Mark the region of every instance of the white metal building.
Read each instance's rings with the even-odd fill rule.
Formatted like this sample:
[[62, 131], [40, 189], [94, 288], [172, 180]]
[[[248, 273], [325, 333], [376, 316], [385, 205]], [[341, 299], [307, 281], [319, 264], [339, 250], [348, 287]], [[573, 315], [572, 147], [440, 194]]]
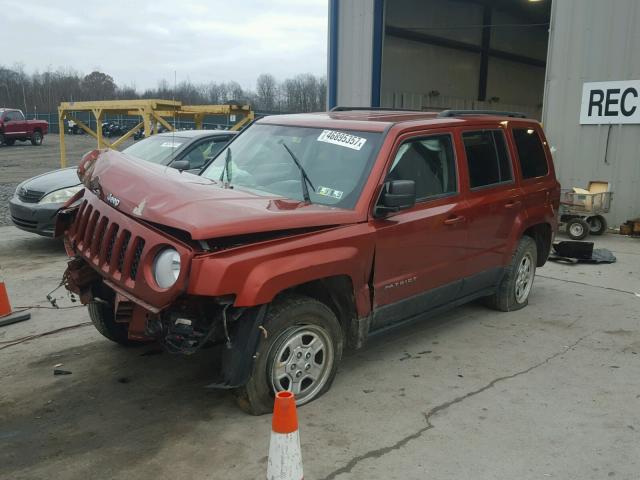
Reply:
[[430, 110], [447, 108], [509, 110], [522, 112], [542, 120], [555, 154], [556, 169], [563, 188], [586, 187], [590, 180], [608, 181], [615, 192], [612, 211], [607, 218], [612, 226], [640, 216], [640, 0], [329, 0], [329, 59], [328, 64], [329, 106], [375, 106]]

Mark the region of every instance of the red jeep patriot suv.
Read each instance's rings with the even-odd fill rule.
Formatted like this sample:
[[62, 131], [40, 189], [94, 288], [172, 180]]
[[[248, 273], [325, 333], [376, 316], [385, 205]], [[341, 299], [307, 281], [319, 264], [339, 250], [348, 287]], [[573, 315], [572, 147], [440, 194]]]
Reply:
[[199, 175], [169, 169], [107, 150], [89, 152], [77, 170], [85, 188], [59, 213], [58, 232], [64, 232], [67, 251], [73, 257], [65, 274], [67, 288], [79, 295], [100, 334], [121, 344], [158, 340], [170, 352], [192, 354], [209, 344], [219, 372], [214, 385], [234, 389], [240, 406], [256, 415], [272, 410], [274, 391], [292, 390], [301, 405], [328, 391], [345, 347], [360, 348], [367, 337], [478, 298], [502, 312], [527, 306], [536, 268], [545, 264], [555, 230], [559, 195], [551, 154], [539, 122], [509, 112], [447, 111], [437, 113], [338, 108], [324, 113], [263, 117], [237, 136]]

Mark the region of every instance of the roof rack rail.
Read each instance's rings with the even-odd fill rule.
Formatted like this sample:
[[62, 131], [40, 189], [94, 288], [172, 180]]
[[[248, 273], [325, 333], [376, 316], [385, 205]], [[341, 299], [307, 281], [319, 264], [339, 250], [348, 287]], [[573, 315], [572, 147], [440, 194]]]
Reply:
[[418, 112], [422, 113], [422, 111], [418, 110], [407, 109], [401, 108], [377, 107], [358, 107], [340, 106], [336, 106], [329, 110], [330, 112], [351, 111], [401, 111], [414, 112]]
[[444, 110], [438, 114], [438, 117], [454, 117], [468, 115], [488, 115], [503, 116], [517, 118], [528, 118], [524, 113], [516, 112], [503, 111], [485, 110]]

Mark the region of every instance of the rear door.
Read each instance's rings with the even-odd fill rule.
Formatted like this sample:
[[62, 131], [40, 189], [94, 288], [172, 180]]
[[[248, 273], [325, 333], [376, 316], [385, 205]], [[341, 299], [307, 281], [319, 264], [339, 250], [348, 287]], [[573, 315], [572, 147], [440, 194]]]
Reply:
[[465, 265], [465, 280], [462, 291], [463, 296], [497, 285], [503, 271], [505, 255], [510, 246], [510, 236], [516, 220], [523, 210], [523, 191], [517, 182], [504, 128], [496, 126], [495, 128], [463, 128], [459, 132], [465, 153], [465, 162], [468, 174], [468, 209], [469, 257]]
[[461, 271], [467, 251], [467, 226], [464, 214], [465, 204], [459, 188], [460, 178], [452, 131], [431, 131], [401, 137], [396, 145], [387, 168], [386, 180], [415, 180], [417, 201], [413, 208], [398, 212], [370, 221], [376, 232], [376, 243], [374, 273], [374, 316], [372, 330], [378, 330], [449, 302], [458, 296], [461, 285]]

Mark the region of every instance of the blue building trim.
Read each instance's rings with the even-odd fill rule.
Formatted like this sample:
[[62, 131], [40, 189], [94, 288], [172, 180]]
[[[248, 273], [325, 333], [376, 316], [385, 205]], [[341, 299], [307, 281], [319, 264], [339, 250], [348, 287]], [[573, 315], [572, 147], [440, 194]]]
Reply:
[[329, 0], [329, 36], [328, 69], [328, 104], [329, 109], [337, 106], [338, 60], [338, 44], [339, 0]]
[[382, 55], [383, 46], [384, 24], [384, 0], [374, 0], [373, 36], [372, 61], [371, 101], [371, 107], [380, 107], [381, 89]]

